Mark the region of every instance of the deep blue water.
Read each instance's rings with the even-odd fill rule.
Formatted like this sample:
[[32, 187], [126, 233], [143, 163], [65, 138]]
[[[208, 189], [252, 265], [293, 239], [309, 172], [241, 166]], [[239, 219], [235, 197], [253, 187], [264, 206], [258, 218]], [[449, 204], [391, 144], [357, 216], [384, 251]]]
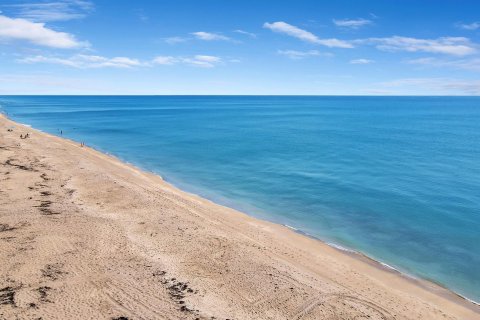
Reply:
[[326, 241], [357, 250], [407, 273], [436, 281], [473, 300], [480, 301], [480, 98], [476, 97], [247, 97], [195, 96], [173, 97], [98, 97], [0, 96], [0, 111], [7, 112], [12, 119], [58, 135], [60, 128], [66, 137], [85, 142], [89, 145], [161, 175], [167, 180], [185, 189], [259, 217], [291, 226]]

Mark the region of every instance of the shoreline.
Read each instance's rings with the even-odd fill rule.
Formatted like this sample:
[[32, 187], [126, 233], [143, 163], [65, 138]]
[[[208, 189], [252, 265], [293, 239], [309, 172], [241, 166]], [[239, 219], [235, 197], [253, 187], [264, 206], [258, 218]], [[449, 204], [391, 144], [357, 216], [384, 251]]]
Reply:
[[[411, 274], [372, 257], [367, 254], [352, 248], [348, 248], [336, 243], [325, 240], [305, 232], [298, 228], [277, 222], [273, 219], [264, 218], [263, 219], [252, 213], [249, 213], [245, 210], [224, 204], [200, 193], [189, 191], [179, 186], [174, 182], [166, 180], [162, 174], [149, 170], [145, 169], [140, 166], [125, 160], [104, 150], [101, 150], [91, 146], [85, 145], [85, 147], [105, 155], [134, 168], [135, 170], [139, 170], [157, 176], [171, 186], [181, 191], [197, 197], [199, 197], [226, 208], [237, 211], [255, 219], [272, 223], [285, 227], [300, 235], [316, 240], [340, 252], [351, 256], [362, 261], [365, 261], [375, 267], [385, 271], [394, 273], [418, 285], [428, 289], [427, 285], [421, 283], [425, 282], [433, 284], [464, 300], [468, 303], [471, 303], [476, 306], [480, 306], [480, 302], [471, 299], [449, 288], [441, 283], [431, 279], [427, 279]], [[33, 127], [29, 124], [17, 122], [4, 115], [9, 120], [15, 123], [58, 138], [63, 139], [75, 144], [81, 144], [78, 141], [49, 133]]]
[[[233, 210], [237, 211], [254, 219], [271, 223], [284, 227], [298, 234], [312, 239], [330, 247], [342, 253], [353, 257], [361, 261], [364, 261], [381, 270], [394, 273], [426, 289], [431, 290], [429, 283], [439, 287], [440, 289], [448, 291], [445, 296], [451, 295], [464, 299], [467, 303], [471, 303], [476, 306], [480, 306], [480, 302], [475, 301], [454, 291], [442, 284], [430, 279], [425, 279], [402, 271], [379, 260], [375, 259], [360, 251], [330, 242], [321, 239], [305, 232], [300, 229], [284, 224], [279, 223], [271, 220], [258, 218], [253, 214], [246, 213], [234, 207], [218, 203], [214, 200], [197, 193], [184, 190], [179, 187], [174, 183], [170, 181], [166, 181], [162, 175], [158, 173], [149, 170], [143, 169], [139, 166], [122, 159], [115, 155], [91, 146], [85, 145], [85, 147], [108, 157], [114, 161], [118, 161], [131, 167], [135, 170], [143, 171], [143, 172], [157, 176], [168, 184], [177, 189], [192, 196], [201, 198], [214, 204]], [[8, 115], [0, 114], [0, 117], [3, 116], [8, 120], [18, 125], [26, 127], [42, 133], [48, 135], [64, 140], [74, 144], [80, 144], [80, 142], [43, 131], [28, 124], [17, 122], [9, 118]]]
[[[273, 219], [264, 218], [260, 218], [256, 215], [240, 208], [236, 208], [234, 205], [230, 206], [216, 201], [207, 196], [194, 192], [186, 190], [171, 181], [166, 180], [162, 174], [149, 170], [145, 169], [140, 166], [125, 160], [104, 150], [101, 150], [91, 146], [85, 145], [85, 147], [100, 153], [134, 168], [135, 170], [139, 170], [157, 176], [168, 184], [177, 189], [190, 195], [204, 199], [214, 204], [233, 210], [237, 211], [252, 218], [282, 226], [296, 233], [322, 243], [344, 254], [349, 255], [355, 258], [370, 264], [375, 267], [385, 271], [394, 273], [420, 286], [429, 290], [429, 283], [437, 286], [444, 290], [449, 291], [444, 295], [448, 298], [450, 293], [455, 296], [465, 300], [467, 302], [480, 307], [480, 301], [475, 301], [449, 288], [445, 285], [439, 282], [408, 273], [386, 263], [380, 260], [374, 258], [365, 253], [352, 248], [348, 248], [336, 243], [325, 240], [305, 232], [298, 228], [277, 222]], [[9, 118], [8, 115], [2, 114], [9, 120], [17, 124], [33, 129], [42, 133], [56, 137], [70, 142], [76, 144], [80, 144], [80, 142], [43, 131], [28, 124], [17, 122]]]
[[[479, 312], [475, 307], [480, 306], [480, 302], [471, 299], [451, 289], [439, 282], [433, 280], [420, 277], [398, 269], [395, 267], [374, 258], [365, 253], [352, 248], [348, 248], [336, 243], [325, 240], [305, 232], [298, 228], [277, 222], [273, 219], [263, 218], [263, 219], [252, 213], [249, 213], [234, 206], [225, 205], [199, 193], [188, 191], [178, 186], [173, 182], [165, 180], [161, 174], [151, 171], [143, 169], [139, 166], [124, 160], [112, 154], [102, 151], [90, 146], [85, 146], [91, 149], [104, 154], [118, 161], [122, 162], [139, 170], [153, 174], [157, 176], [173, 187], [191, 195], [197, 197], [204, 199], [212, 203], [229, 209], [234, 210], [246, 215], [251, 218], [270, 223], [276, 224], [304, 237], [310, 238], [343, 254], [348, 255], [358, 260], [369, 264], [383, 271], [390, 272], [399, 276], [421, 287], [443, 295], [448, 298], [456, 297], [466, 301], [467, 306], [473, 303], [473, 310]], [[436, 292], [437, 289], [448, 291], [446, 292]], [[438, 288], [431, 288], [432, 285], [440, 287]], [[67, 140], [75, 142], [74, 140], [66, 139]]]
[[303, 236], [311, 238], [337, 250], [343, 254], [348, 255], [365, 262], [379, 269], [393, 273], [424, 288], [429, 289], [429, 283], [439, 287], [443, 290], [447, 291], [447, 297], [450, 294], [466, 301], [466, 303], [470, 303], [476, 306], [480, 306], [480, 302], [471, 299], [453, 290], [442, 284], [431, 279], [426, 279], [419, 276], [413, 275], [407, 272], [400, 270], [395, 267], [374, 258], [360, 251], [351, 248], [347, 248], [337, 244], [323, 240], [319, 238], [304, 232], [302, 230], [283, 224], [279, 224]]
[[[445, 287], [430, 280], [418, 278], [400, 271], [395, 268], [374, 259], [358, 251], [336, 245], [317, 238], [292, 227], [265, 220], [261, 220], [255, 217], [226, 206], [218, 204], [211, 200], [203, 198], [199, 195], [181, 190], [174, 185], [164, 180], [160, 175], [137, 168], [135, 165], [125, 162], [113, 155], [89, 147], [79, 148], [78, 143], [72, 140], [43, 132], [26, 125], [15, 122], [4, 115], [0, 115], [0, 122], [4, 122], [10, 125], [27, 128], [46, 140], [51, 140], [60, 145], [69, 145], [70, 148], [76, 148], [94, 158], [98, 158], [107, 164], [117, 166], [124, 170], [126, 169], [135, 175], [146, 176], [154, 181], [160, 180], [164, 188], [189, 200], [194, 200], [220, 211], [228, 216], [223, 219], [227, 219], [229, 215], [234, 215], [236, 220], [240, 220], [244, 223], [259, 226], [260, 229], [273, 229], [276, 238], [292, 240], [298, 240], [299, 243], [306, 243], [316, 248], [326, 247], [338, 253], [340, 260], [350, 262], [346, 257], [349, 257], [356, 261], [355, 265], [361, 271], [366, 271], [370, 272], [372, 267], [382, 273], [387, 273], [386, 278], [394, 277], [393, 282], [400, 282], [405, 281], [415, 286], [420, 290], [424, 290], [436, 296], [440, 299], [445, 299], [456, 305], [460, 308], [464, 308], [473, 312], [473, 315], [480, 317], [480, 311], [479, 304]], [[316, 252], [307, 253], [311, 255], [320, 254]], [[314, 241], [319, 244], [312, 244], [308, 241]], [[5, 129], [3, 125], [1, 130]]]

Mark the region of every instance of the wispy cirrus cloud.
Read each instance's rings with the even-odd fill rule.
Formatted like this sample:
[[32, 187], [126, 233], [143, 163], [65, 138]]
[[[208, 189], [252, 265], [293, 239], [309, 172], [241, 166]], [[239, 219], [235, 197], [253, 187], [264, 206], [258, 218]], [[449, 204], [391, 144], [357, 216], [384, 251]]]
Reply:
[[212, 68], [224, 62], [220, 57], [211, 55], [177, 56], [157, 56], [151, 60], [143, 61], [134, 58], [124, 57], [114, 57], [110, 58], [96, 55], [77, 54], [69, 57], [47, 56], [39, 55], [22, 58], [17, 60], [17, 62], [29, 64], [41, 63], [56, 64], [81, 69], [106, 68], [115, 68], [128, 69], [140, 67], [151, 67], [157, 65], [174, 65], [181, 64], [206, 68]]
[[167, 43], [172, 45], [175, 44], [187, 42], [192, 40], [213, 41], [225, 41], [238, 42], [233, 39], [229, 37], [219, 33], [215, 33], [202, 31], [196, 31], [198, 32], [193, 32], [189, 34], [191, 36], [175, 36], [163, 38], [163, 40]]
[[162, 65], [169, 65], [184, 64], [197, 67], [208, 68], [212, 68], [224, 61], [218, 56], [206, 55], [194, 55], [196, 56], [187, 57], [177, 56], [179, 57], [169, 56], [159, 56], [155, 57], [152, 61], [153, 64]]
[[371, 20], [360, 18], [356, 19], [333, 19], [333, 23], [337, 26], [343, 28], [358, 29], [365, 26], [369, 25], [373, 23]]
[[92, 2], [83, 0], [58, 0], [58, 1], [31, 3], [26, 3], [6, 5], [2, 6], [14, 16], [32, 21], [39, 22], [64, 21], [76, 19], [81, 19], [85, 17], [94, 10], [94, 6]]
[[200, 67], [211, 68], [222, 62], [222, 60], [220, 57], [207, 55], [195, 55], [194, 57], [190, 58], [184, 58], [183, 57], [182, 62], [190, 65]]
[[465, 37], [442, 37], [434, 39], [427, 39], [399, 36], [376, 38], [371, 38], [351, 40], [347, 41], [334, 38], [330, 39], [321, 39], [314, 34], [308, 31], [289, 24], [285, 22], [280, 21], [271, 23], [264, 23], [263, 27], [278, 33], [282, 33], [309, 43], [323, 45], [328, 47], [345, 48], [352, 48], [356, 45], [374, 45], [378, 50], [387, 51], [426, 52], [458, 56], [464, 56], [473, 54], [478, 52], [478, 44], [474, 43], [469, 39]]
[[312, 33], [282, 21], [270, 23], [264, 23], [263, 27], [269, 29], [274, 32], [281, 33], [285, 34], [310, 43], [317, 44], [333, 48], [353, 48], [353, 45], [349, 42], [333, 38], [327, 39], [321, 39]]
[[167, 43], [172, 45], [175, 44], [182, 43], [188, 41], [188, 39], [183, 37], [175, 36], [171, 37], [169, 37], [162, 39]]
[[463, 69], [463, 70], [479, 72], [480, 70], [480, 58], [450, 60], [440, 59], [433, 57], [429, 57], [425, 58], [413, 59], [405, 61], [410, 64], [433, 67], [444, 68]]
[[374, 62], [373, 60], [362, 58], [358, 59], [354, 59], [349, 61], [350, 64], [370, 64]]
[[422, 39], [409, 37], [393, 36], [394, 37], [380, 38], [372, 38], [356, 40], [353, 43], [362, 44], [370, 44], [374, 45], [379, 49], [385, 51], [396, 51], [419, 52], [439, 53], [448, 55], [461, 56], [469, 55], [477, 52], [477, 45], [471, 42], [468, 38], [462, 37], [442, 37], [435, 39]]
[[241, 34], [246, 35], [252, 38], [257, 38], [257, 35], [254, 33], [248, 32], [243, 30], [237, 29], [238, 30], [234, 30], [233, 32]]
[[195, 32], [191, 33], [194, 37], [200, 40], [209, 41], [226, 41], [231, 40], [230, 38], [220, 34], [216, 33], [207, 32], [201, 31], [197, 31], [199, 32]]
[[141, 9], [137, 9], [136, 11], [135, 9], [135, 14], [138, 19], [143, 22], [146, 23], [150, 20], [149, 16], [146, 14], [145, 10]]
[[152, 61], [153, 64], [160, 65], [172, 65], [176, 64], [179, 60], [175, 57], [171, 56], [156, 56]]
[[126, 57], [118, 57], [108, 58], [100, 56], [94, 55], [88, 55], [78, 54], [73, 56], [66, 58], [53, 57], [40, 55], [18, 59], [17, 62], [30, 64], [37, 63], [42, 63], [57, 64], [81, 69], [92, 68], [103, 68], [107, 67], [116, 68], [128, 68], [137, 67], [145, 64], [139, 61], [139, 60]]
[[278, 54], [283, 55], [291, 59], [296, 60], [304, 59], [305, 58], [315, 56], [334, 56], [330, 53], [323, 53], [317, 50], [300, 51], [294, 50], [278, 50]]
[[44, 23], [34, 22], [20, 18], [10, 18], [6, 16], [0, 15], [0, 40], [8, 41], [17, 40], [26, 41], [37, 45], [55, 48], [67, 49], [76, 48], [87, 47], [89, 43], [78, 41], [74, 35], [68, 33], [56, 31], [46, 27]]
[[457, 28], [463, 29], [466, 30], [475, 30], [480, 29], [480, 22], [473, 22], [471, 23], [458, 23], [456, 24]]

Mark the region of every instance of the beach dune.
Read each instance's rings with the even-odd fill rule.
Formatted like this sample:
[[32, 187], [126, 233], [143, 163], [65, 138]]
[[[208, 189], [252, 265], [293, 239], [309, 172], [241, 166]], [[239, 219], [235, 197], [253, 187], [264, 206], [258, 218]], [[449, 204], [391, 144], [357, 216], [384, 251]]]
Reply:
[[[173, 187], [157, 176], [143, 171], [78, 143], [37, 131], [0, 116], [0, 319], [423, 319], [480, 319], [480, 307], [433, 283], [410, 279], [357, 254], [346, 253], [279, 225], [259, 220]], [[20, 139], [26, 132], [30, 137]]]

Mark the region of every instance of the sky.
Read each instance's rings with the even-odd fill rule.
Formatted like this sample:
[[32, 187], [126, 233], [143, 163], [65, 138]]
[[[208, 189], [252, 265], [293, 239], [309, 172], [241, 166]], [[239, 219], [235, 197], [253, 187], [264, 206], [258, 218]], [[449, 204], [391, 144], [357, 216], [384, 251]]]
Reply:
[[73, 94], [232, 95], [480, 95], [480, 1], [476, 0], [366, 0], [362, 1], [276, 0], [161, 0], [157, 1], [57, 0], [0, 0], [0, 94]]

